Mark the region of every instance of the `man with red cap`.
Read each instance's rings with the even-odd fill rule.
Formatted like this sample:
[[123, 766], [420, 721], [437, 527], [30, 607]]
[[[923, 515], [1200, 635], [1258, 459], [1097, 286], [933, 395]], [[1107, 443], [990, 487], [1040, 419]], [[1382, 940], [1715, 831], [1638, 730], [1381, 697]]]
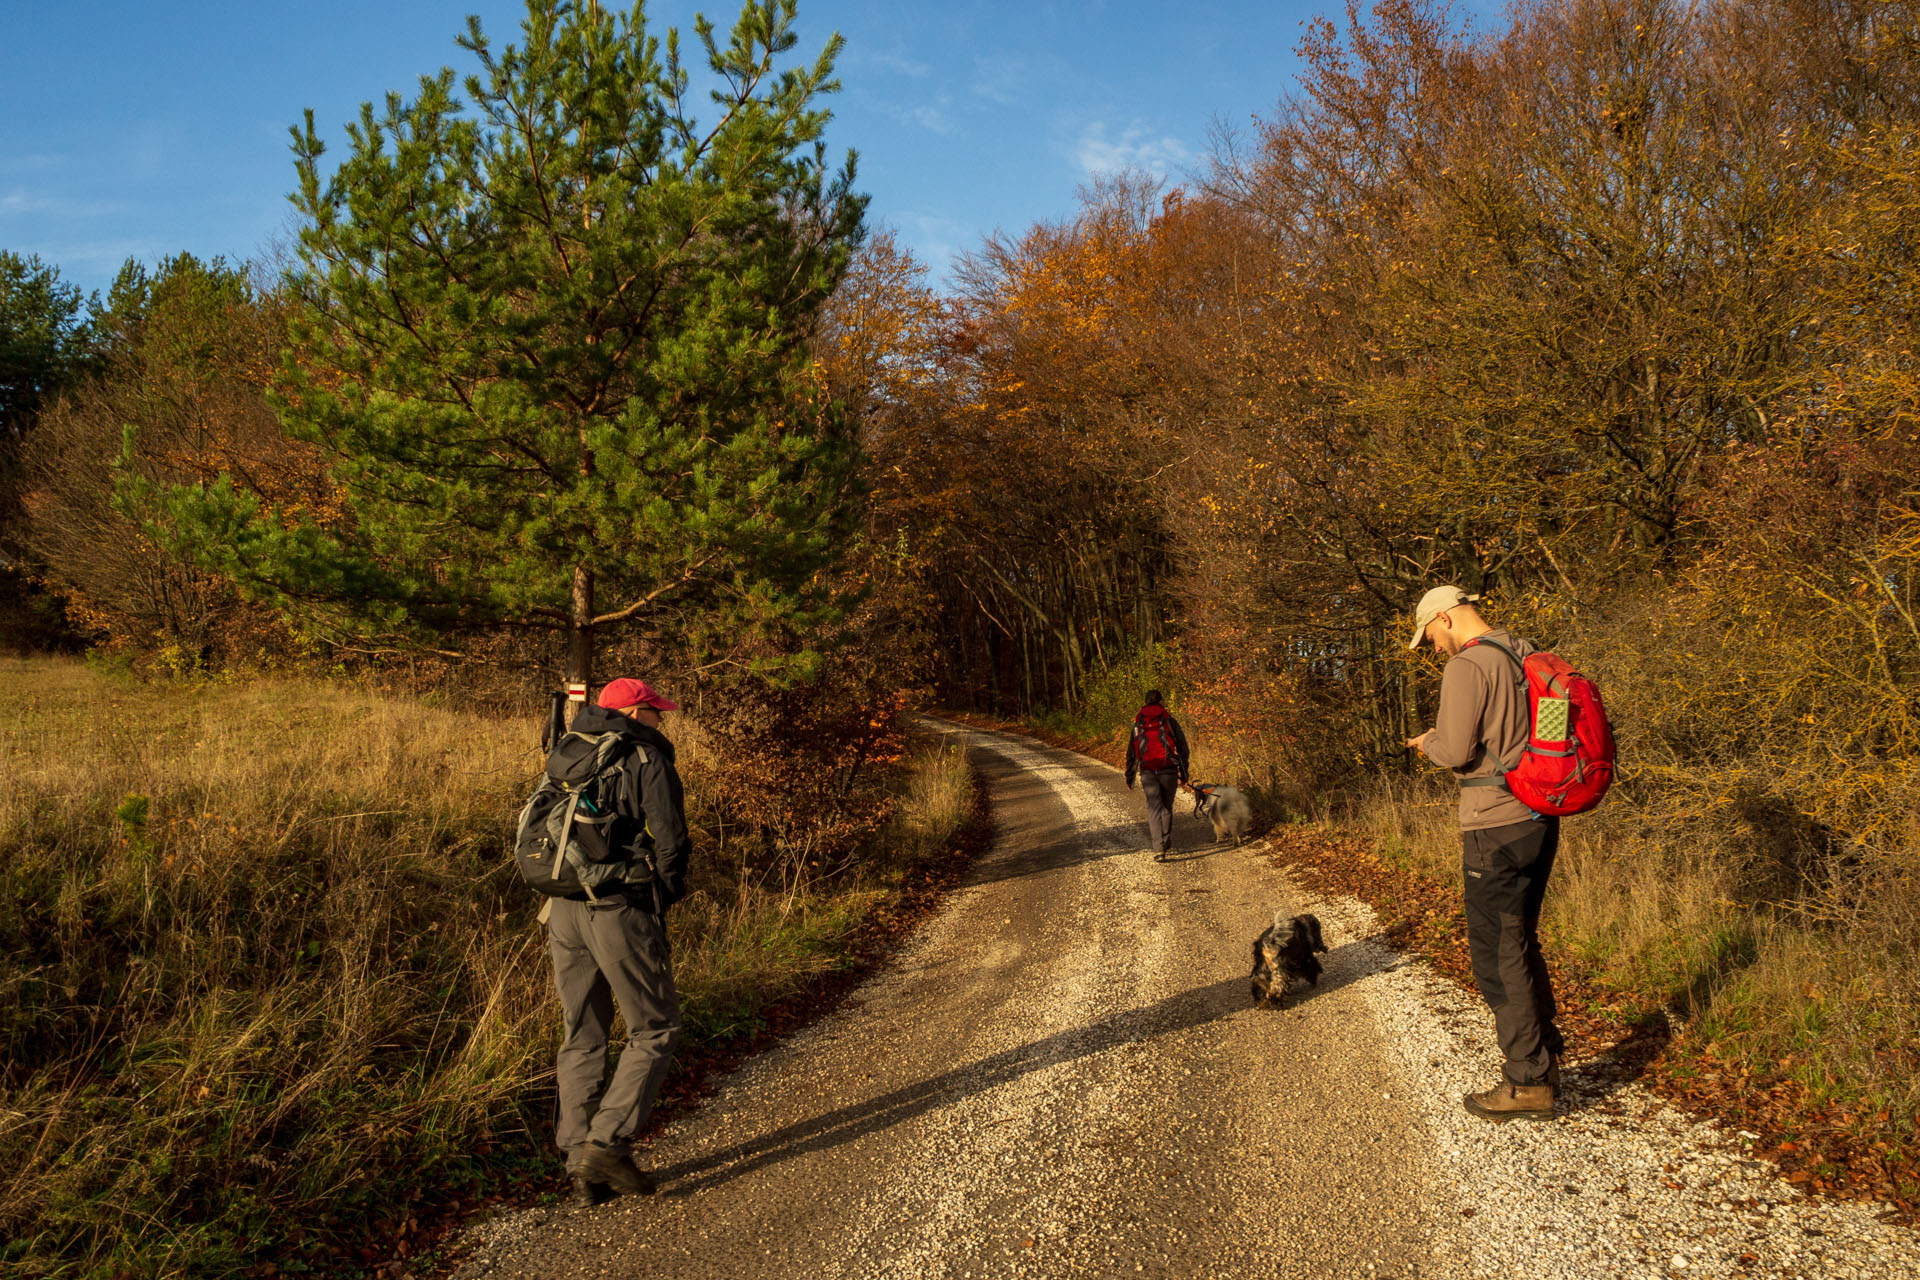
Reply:
[[[559, 1106], [555, 1141], [566, 1158], [576, 1202], [591, 1205], [604, 1191], [649, 1195], [655, 1184], [631, 1159], [630, 1143], [649, 1118], [681, 1031], [681, 1016], [672, 973], [664, 917], [666, 909], [683, 896], [690, 848], [673, 745], [660, 730], [663, 713], [679, 708], [640, 680], [622, 677], [603, 687], [596, 705], [583, 706], [571, 727], [574, 733], [619, 735], [625, 750], [619, 760], [611, 843], [631, 851], [634, 870], [613, 892], [550, 899], [549, 948], [564, 1019], [564, 1037], [555, 1062]], [[627, 1028], [627, 1038], [610, 1081], [606, 1079], [607, 1040], [616, 1006]]]

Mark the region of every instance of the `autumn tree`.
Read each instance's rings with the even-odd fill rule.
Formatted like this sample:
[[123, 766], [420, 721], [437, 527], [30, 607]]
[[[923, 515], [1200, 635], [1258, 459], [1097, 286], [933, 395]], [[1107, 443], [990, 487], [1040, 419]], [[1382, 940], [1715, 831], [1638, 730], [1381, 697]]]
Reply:
[[0, 250], [0, 599], [0, 631], [19, 643], [40, 644], [67, 638], [59, 602], [44, 590], [22, 540], [20, 459], [32, 429], [45, 407], [67, 388], [84, 380], [93, 363], [93, 332], [86, 299], [78, 287], [60, 279], [58, 269], [37, 257]]
[[925, 503], [947, 514], [932, 579], [945, 617], [946, 671], [955, 696], [1023, 710], [1072, 708], [1088, 679], [1165, 632], [1159, 583], [1166, 567], [1154, 480], [1179, 458], [1168, 454], [1164, 420], [1145, 406], [1167, 388], [1139, 341], [1159, 278], [1143, 268], [1162, 191], [1157, 180], [1132, 175], [1090, 185], [1077, 218], [1012, 237], [994, 237], [964, 263], [945, 363], [951, 391], [939, 425], [899, 474], [919, 477]]
[[122, 268], [96, 316], [97, 374], [45, 410], [23, 453], [27, 547], [66, 594], [77, 621], [122, 647], [159, 653], [173, 663], [193, 665], [284, 645], [285, 637], [259, 607], [245, 608], [228, 580], [174, 557], [115, 506], [116, 472], [110, 461], [123, 450], [128, 426], [135, 436], [120, 465], [121, 474], [148, 484], [200, 484], [230, 474], [274, 509], [325, 522], [340, 516], [317, 449], [287, 439], [267, 396], [286, 336], [287, 308], [282, 298], [259, 290], [242, 268], [181, 254], [148, 268], [132, 261]]
[[474, 19], [460, 43], [480, 64], [458, 98], [451, 69], [422, 80], [416, 96], [363, 107], [345, 160], [329, 175], [311, 113], [295, 134], [302, 226], [294, 285], [302, 304], [276, 394], [287, 433], [322, 450], [345, 517], [328, 524], [267, 500], [234, 474], [204, 486], [128, 488], [172, 549], [327, 633], [365, 647], [447, 641], [464, 632], [511, 628], [566, 637], [568, 679], [590, 680], [595, 633], [614, 626], [683, 636], [802, 627], [824, 607], [814, 578], [848, 522], [853, 448], [842, 419], [809, 378], [808, 330], [860, 237], [864, 199], [851, 192], [852, 162], [832, 170], [822, 144], [837, 36], [811, 64], [783, 65], [795, 44], [793, 0], [750, 0], [724, 39], [702, 18], [695, 31], [716, 88], [710, 120], [695, 120], [677, 32], [651, 36], [640, 10], [620, 16], [590, 1], [530, 0], [521, 43], [497, 50]]

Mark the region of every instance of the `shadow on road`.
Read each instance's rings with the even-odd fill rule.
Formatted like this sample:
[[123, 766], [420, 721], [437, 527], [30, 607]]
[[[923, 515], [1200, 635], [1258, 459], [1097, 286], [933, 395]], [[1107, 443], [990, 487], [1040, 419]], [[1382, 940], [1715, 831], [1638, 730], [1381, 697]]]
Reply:
[[[1139, 817], [1094, 828], [1081, 827], [1065, 840], [1059, 837], [1022, 844], [1020, 829], [1003, 827], [994, 852], [976, 861], [964, 882], [969, 885], [988, 884], [1066, 869], [1115, 857], [1150, 858], [1144, 803], [1132, 795]], [[987, 741], [975, 738], [968, 743], [976, 764], [990, 779], [1000, 814], [1028, 812], [1027, 803], [1049, 801], [1058, 795], [1045, 773], [1022, 765]], [[1174, 831], [1175, 848], [1193, 851], [1173, 855], [1168, 861], [1198, 861], [1219, 849], [1203, 848], [1211, 831], [1205, 822], [1186, 814], [1176, 813]], [[1060, 762], [1050, 760], [1047, 764], [1109, 785], [1114, 778], [1109, 768], [1095, 760]]]
[[1216, 844], [1191, 851], [1182, 851], [1178, 846], [1171, 852], [1155, 860], [1168, 864], [1202, 861], [1230, 847], [1224, 844]]
[[1020, 848], [1001, 849], [976, 861], [962, 882], [969, 886], [987, 884], [1057, 871], [1118, 857], [1135, 857], [1148, 861], [1153, 856], [1144, 849], [1143, 824], [1116, 824], [1094, 829], [1084, 829], [1072, 838]]
[[1118, 1013], [1087, 1026], [1063, 1031], [887, 1093], [787, 1127], [702, 1158], [657, 1170], [667, 1196], [682, 1196], [722, 1184], [772, 1164], [861, 1139], [961, 1099], [976, 1095], [1032, 1072], [1097, 1054], [1127, 1043], [1145, 1040], [1199, 1026], [1245, 1009], [1249, 1001], [1245, 977], [1234, 977], [1176, 995], [1148, 1006]]

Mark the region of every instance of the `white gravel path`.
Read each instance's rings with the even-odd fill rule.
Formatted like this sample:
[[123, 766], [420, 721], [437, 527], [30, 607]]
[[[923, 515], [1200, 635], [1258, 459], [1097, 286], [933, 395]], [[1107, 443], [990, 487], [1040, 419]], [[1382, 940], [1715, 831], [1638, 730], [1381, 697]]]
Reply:
[[[1408, 1078], [1424, 1081], [1415, 1102], [1437, 1164], [1457, 1186], [1460, 1209], [1474, 1208], [1456, 1227], [1463, 1276], [1579, 1279], [1603, 1276], [1920, 1278], [1920, 1236], [1877, 1219], [1884, 1206], [1814, 1199], [1777, 1177], [1772, 1165], [1751, 1157], [1749, 1135], [1694, 1121], [1637, 1083], [1617, 1083], [1605, 1062], [1570, 1062], [1559, 1117], [1549, 1125], [1514, 1122], [1494, 1127], [1465, 1113], [1458, 1098], [1491, 1082], [1500, 1060], [1489, 1016], [1479, 999], [1417, 963], [1391, 963], [1384, 953], [1364, 984], [1378, 1034]], [[1328, 936], [1366, 938], [1377, 931], [1372, 910], [1361, 902], [1347, 898], [1321, 902], [1322, 923], [1338, 922]]]
[[[1146, 856], [1139, 804], [1107, 766], [1015, 736], [970, 732], [995, 789], [998, 838], [963, 886], [890, 967], [824, 1020], [741, 1068], [700, 1111], [674, 1124], [642, 1158], [662, 1173], [664, 1193], [587, 1212], [523, 1211], [476, 1226], [467, 1276], [1053, 1277], [1058, 1276], [1328, 1277], [1869, 1276], [1920, 1280], [1920, 1250], [1912, 1233], [1876, 1222], [1871, 1206], [1809, 1200], [1743, 1154], [1738, 1138], [1689, 1121], [1643, 1090], [1576, 1061], [1568, 1073], [1573, 1102], [1554, 1123], [1493, 1126], [1465, 1114], [1458, 1097], [1491, 1081], [1497, 1062], [1489, 1017], [1476, 998], [1377, 943], [1375, 919], [1362, 903], [1302, 896], [1256, 844], [1162, 865]], [[1249, 942], [1278, 906], [1320, 914], [1330, 951], [1320, 989], [1286, 1012], [1250, 1009], [1245, 980]], [[1183, 815], [1175, 839], [1189, 850], [1206, 837]]]

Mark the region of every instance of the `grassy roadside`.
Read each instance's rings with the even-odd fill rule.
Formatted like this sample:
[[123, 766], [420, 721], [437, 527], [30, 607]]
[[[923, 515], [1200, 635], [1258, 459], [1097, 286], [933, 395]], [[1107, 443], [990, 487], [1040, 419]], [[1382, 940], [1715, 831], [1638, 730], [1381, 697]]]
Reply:
[[[1582, 1053], [1611, 1052], [1642, 1066], [1651, 1087], [1688, 1111], [1761, 1135], [1756, 1148], [1776, 1162], [1787, 1180], [1817, 1195], [1885, 1201], [1910, 1226], [1920, 1215], [1920, 1013], [1901, 992], [1912, 957], [1887, 953], [1836, 923], [1747, 901], [1731, 881], [1739, 869], [1715, 854], [1708, 835], [1653, 820], [1669, 808], [1629, 787], [1593, 813], [1567, 819], [1542, 921], [1543, 940]], [[1276, 854], [1309, 878], [1369, 901], [1400, 947], [1427, 955], [1446, 973], [1468, 986], [1454, 790], [1445, 780], [1430, 777], [1365, 793], [1325, 823], [1276, 831]], [[1718, 817], [1703, 814], [1701, 828], [1714, 828]]]
[[[1886, 1202], [1897, 1222], [1920, 1222], [1920, 1037], [1887, 964], [1896, 963], [1804, 922], [1740, 909], [1719, 876], [1721, 865], [1648, 822], [1642, 809], [1615, 799], [1596, 813], [1567, 821], [1542, 930], [1576, 1056], [1608, 1055], [1688, 1113], [1760, 1134], [1756, 1150], [1776, 1163], [1784, 1179], [1813, 1194]], [[1427, 958], [1446, 976], [1471, 989], [1461, 897], [1454, 789], [1430, 778], [1354, 797], [1320, 821], [1279, 823], [1267, 833], [1269, 850], [1308, 889], [1357, 897], [1373, 907], [1391, 946]], [[965, 723], [1023, 733], [1118, 765], [1124, 758], [1124, 737], [1079, 726], [1023, 724], [974, 715], [952, 715]], [[1195, 774], [1206, 775], [1203, 741], [1196, 744]]]
[[[381, 1258], [405, 1258], [426, 1245], [433, 1213], [514, 1182], [534, 1190], [549, 1173], [547, 1087], [557, 1020], [534, 902], [505, 859], [509, 823], [539, 762], [531, 725], [301, 680], [149, 685], [74, 661], [0, 659], [0, 693], [10, 709], [0, 737], [0, 1041], [0, 1271], [19, 1276], [201, 1276], [354, 1270], [372, 1239]], [[691, 895], [670, 921], [690, 1036], [675, 1095], [688, 1096], [705, 1065], [807, 1013], [841, 976], [862, 964], [937, 883], [956, 840], [975, 815], [973, 782], [959, 753], [934, 748], [901, 765], [877, 800], [887, 811], [873, 838], [824, 873], [799, 857], [730, 866], [698, 858]], [[694, 817], [717, 811], [695, 752], [687, 768]]]

